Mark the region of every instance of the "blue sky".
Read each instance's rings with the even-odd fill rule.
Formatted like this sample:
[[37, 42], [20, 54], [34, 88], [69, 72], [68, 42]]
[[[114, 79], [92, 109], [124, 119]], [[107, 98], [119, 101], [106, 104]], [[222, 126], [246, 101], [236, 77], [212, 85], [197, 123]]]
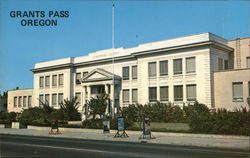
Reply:
[[[33, 73], [29, 70], [33, 68], [35, 63], [50, 60], [67, 57], [83, 56], [91, 52], [99, 50], [108, 49], [112, 47], [111, 41], [111, 17], [113, 1], [87, 1], [75, 0], [71, 1], [63, 0], [44, 1], [32, 0], [0, 0], [0, 91], [12, 89], [16, 87], [25, 88], [33, 88]], [[135, 2], [131, 1], [115, 1], [116, 8], [115, 19], [115, 47], [132, 47], [139, 44], [205, 32], [211, 32], [227, 39], [234, 39], [238, 37], [246, 37], [250, 36], [250, 1], [215, 1], [211, 2], [207, 1], [139, 1]], [[66, 18], [58, 19], [58, 26], [54, 27], [30, 26], [25, 27], [20, 25], [20, 19], [16, 18], [11, 18], [8, 13], [13, 10], [29, 11], [40, 10], [48, 11], [65, 10], [70, 11], [70, 17]]]

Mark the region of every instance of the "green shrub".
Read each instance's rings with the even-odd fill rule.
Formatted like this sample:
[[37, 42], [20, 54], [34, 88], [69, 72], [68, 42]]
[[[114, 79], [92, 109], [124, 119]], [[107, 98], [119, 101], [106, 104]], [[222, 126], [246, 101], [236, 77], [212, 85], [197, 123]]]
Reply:
[[218, 109], [216, 112], [209, 114], [204, 115], [204, 113], [198, 114], [197, 113], [196, 117], [191, 117], [190, 127], [192, 132], [196, 133], [217, 134], [222, 134], [243, 135], [249, 135], [250, 133], [250, 126], [249, 128], [250, 120], [250, 110], [247, 111], [245, 107], [240, 109], [235, 110], [232, 112], [228, 111], [225, 109]]

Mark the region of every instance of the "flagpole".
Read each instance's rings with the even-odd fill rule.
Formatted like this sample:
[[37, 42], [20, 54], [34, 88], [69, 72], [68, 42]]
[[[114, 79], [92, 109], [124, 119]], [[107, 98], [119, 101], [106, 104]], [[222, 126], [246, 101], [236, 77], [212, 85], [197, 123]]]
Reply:
[[113, 72], [113, 76], [112, 80], [114, 81], [112, 81], [113, 87], [112, 85], [113, 91], [112, 89], [113, 94], [111, 94], [112, 96], [112, 100], [113, 98], [112, 103], [113, 103], [111, 108], [112, 118], [114, 118], [114, 114], [115, 110], [113, 109], [115, 102], [115, 98], [114, 94], [115, 92], [115, 88], [114, 73], [114, 56], [115, 40], [115, 24], [114, 26], [115, 20], [115, 6], [113, 3], [112, 8], [112, 50], [113, 48], [112, 52], [113, 50], [112, 56], [113, 54], [112, 60]]

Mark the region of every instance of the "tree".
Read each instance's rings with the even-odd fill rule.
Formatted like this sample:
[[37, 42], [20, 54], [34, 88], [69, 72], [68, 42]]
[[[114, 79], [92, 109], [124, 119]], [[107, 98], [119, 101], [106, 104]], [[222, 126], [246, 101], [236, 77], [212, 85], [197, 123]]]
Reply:
[[79, 102], [77, 101], [77, 97], [73, 97], [75, 98], [70, 99], [72, 100], [66, 99], [65, 98], [63, 103], [60, 103], [61, 110], [63, 111], [67, 119], [67, 120], [72, 121], [74, 121], [81, 120], [80, 113], [78, 111], [79, 106]]
[[93, 119], [95, 119], [96, 115], [99, 115], [100, 117], [104, 114], [105, 114], [106, 109], [108, 104], [107, 102], [109, 98], [110, 97], [106, 94], [101, 94], [100, 96], [92, 97], [91, 98], [87, 103], [87, 105], [90, 109], [90, 114], [93, 115]]

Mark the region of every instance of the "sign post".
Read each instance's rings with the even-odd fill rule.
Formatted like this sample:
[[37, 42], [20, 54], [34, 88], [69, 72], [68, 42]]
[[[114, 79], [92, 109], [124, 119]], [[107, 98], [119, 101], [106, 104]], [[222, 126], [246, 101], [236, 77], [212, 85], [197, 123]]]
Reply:
[[139, 139], [146, 139], [144, 138], [150, 139], [154, 139], [156, 138], [152, 135], [151, 130], [150, 119], [148, 118], [144, 118], [142, 132], [143, 132], [141, 136], [140, 135]]
[[106, 133], [110, 133], [110, 121], [106, 120], [104, 121], [103, 122], [103, 133], [105, 134]]
[[[123, 117], [118, 117], [117, 120], [117, 132], [114, 137], [114, 138], [118, 138], [119, 137], [123, 138], [130, 137], [126, 134], [125, 129], [125, 121]], [[119, 133], [122, 132], [122, 134]]]
[[[58, 124], [58, 120], [53, 120], [51, 124], [51, 131], [50, 129], [49, 134], [61, 134], [59, 130]], [[54, 131], [55, 130], [57, 131]]]

